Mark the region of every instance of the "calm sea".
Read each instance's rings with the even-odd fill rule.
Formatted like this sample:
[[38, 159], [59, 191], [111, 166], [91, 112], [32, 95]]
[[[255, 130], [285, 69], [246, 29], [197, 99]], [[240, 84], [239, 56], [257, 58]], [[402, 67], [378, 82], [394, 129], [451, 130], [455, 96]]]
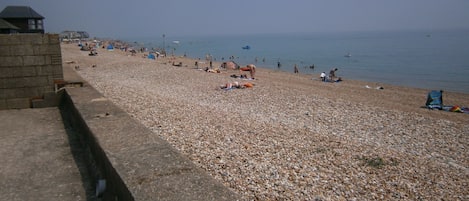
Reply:
[[[161, 36], [149, 39], [132, 39], [147, 47], [166, 47], [167, 52], [181, 55], [185, 54], [189, 57], [205, 59], [207, 54], [211, 55], [217, 61], [228, 60], [231, 56], [235, 56], [235, 61], [241, 65], [253, 63], [260, 67], [280, 70], [293, 73], [293, 68], [295, 64], [299, 67], [300, 73], [315, 74], [325, 71], [326, 73], [332, 68], [338, 68], [337, 75], [345, 79], [351, 79], [430, 89], [469, 93], [469, 30], [441, 30], [439, 31], [404, 31], [337, 33], [282, 34], [242, 35], [207, 36], [187, 37], [174, 37], [166, 36], [163, 40]], [[247, 45], [251, 49], [242, 49]], [[276, 66], [280, 61], [281, 67]], [[309, 68], [314, 64], [314, 69]]]

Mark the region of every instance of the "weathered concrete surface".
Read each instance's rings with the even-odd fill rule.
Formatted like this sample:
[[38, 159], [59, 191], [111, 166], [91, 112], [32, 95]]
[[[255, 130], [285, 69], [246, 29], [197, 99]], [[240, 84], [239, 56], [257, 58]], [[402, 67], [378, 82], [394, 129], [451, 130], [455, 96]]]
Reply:
[[63, 125], [61, 116], [58, 108], [43, 108], [41, 109], [0, 110], [0, 200], [20, 200], [69, 201], [86, 200], [86, 196], [79, 171], [74, 161], [66, 132]]

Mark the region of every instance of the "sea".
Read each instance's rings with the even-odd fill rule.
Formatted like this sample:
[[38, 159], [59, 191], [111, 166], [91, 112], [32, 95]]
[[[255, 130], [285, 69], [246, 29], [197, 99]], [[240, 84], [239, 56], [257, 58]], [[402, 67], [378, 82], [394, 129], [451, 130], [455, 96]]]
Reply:
[[258, 67], [284, 71], [293, 73], [295, 64], [299, 69], [300, 73], [317, 77], [322, 71], [327, 73], [333, 68], [338, 68], [336, 75], [344, 80], [350, 79], [435, 90], [469, 93], [469, 29], [460, 29], [456, 30], [435, 30], [387, 31], [312, 33], [255, 34], [191, 36], [159, 36], [143, 38], [133, 38], [125, 40], [147, 48], [161, 50], [164, 46], [167, 54], [182, 55], [193, 58], [204, 60], [209, 56], [216, 61], [228, 61], [232, 59], [240, 65], [254, 64]]

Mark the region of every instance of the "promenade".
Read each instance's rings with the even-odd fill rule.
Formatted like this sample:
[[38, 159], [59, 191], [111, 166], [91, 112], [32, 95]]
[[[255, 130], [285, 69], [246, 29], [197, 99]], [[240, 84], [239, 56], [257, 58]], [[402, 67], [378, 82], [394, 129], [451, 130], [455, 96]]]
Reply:
[[1, 200], [40, 200], [73, 201], [86, 200], [86, 195], [79, 170], [74, 160], [65, 128], [58, 108], [41, 108], [37, 109], [1, 110], [0, 113], [0, 154], [2, 161], [0, 167], [0, 192]]

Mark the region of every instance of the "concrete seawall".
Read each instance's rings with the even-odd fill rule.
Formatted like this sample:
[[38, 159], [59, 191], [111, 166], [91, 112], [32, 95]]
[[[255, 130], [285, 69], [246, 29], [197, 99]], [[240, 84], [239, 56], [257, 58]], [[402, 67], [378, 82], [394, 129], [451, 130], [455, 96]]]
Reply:
[[165, 141], [135, 120], [91, 87], [87, 86], [76, 88], [65, 88], [59, 105], [66, 128], [79, 136], [81, 146], [88, 153], [83, 155], [88, 162], [87, 169], [94, 188], [98, 182], [105, 183], [105, 191], [98, 196], [105, 200], [239, 200], [239, 196], [234, 193], [220, 183], [216, 181], [173, 148]]

